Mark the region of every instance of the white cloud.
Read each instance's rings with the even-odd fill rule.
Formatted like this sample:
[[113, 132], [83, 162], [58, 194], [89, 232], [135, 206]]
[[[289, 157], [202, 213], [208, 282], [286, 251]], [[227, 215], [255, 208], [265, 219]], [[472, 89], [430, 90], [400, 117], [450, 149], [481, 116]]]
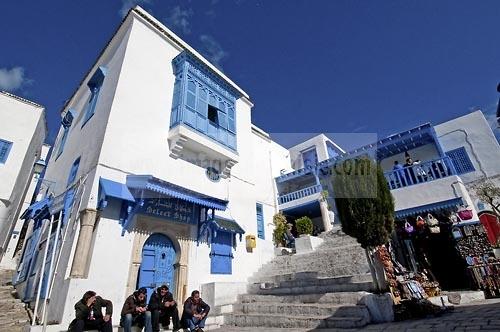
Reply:
[[24, 67], [14, 67], [10, 69], [4, 68], [0, 68], [0, 90], [13, 91], [19, 89], [24, 85], [32, 82], [32, 80], [27, 79], [24, 75]]
[[121, 17], [125, 17], [130, 9], [135, 6], [138, 5], [150, 4], [152, 0], [121, 0], [122, 4], [121, 9], [120, 7], [119, 13]]
[[187, 34], [191, 33], [191, 25], [189, 20], [194, 13], [191, 8], [183, 9], [179, 6], [175, 6], [171, 11], [169, 15], [166, 20], [167, 26], [178, 28], [182, 33]]
[[221, 61], [225, 58], [229, 56], [229, 53], [225, 51], [219, 43], [215, 40], [213, 36], [209, 35], [201, 35], [199, 39], [201, 40], [204, 55], [217, 67], [221, 67]]

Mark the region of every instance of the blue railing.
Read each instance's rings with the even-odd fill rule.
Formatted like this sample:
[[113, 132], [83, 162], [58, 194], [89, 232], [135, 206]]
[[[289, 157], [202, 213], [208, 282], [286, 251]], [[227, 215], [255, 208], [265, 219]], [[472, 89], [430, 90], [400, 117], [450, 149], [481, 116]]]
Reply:
[[315, 185], [310, 187], [309, 187], [290, 193], [279, 196], [278, 199], [279, 204], [283, 204], [286, 203], [305, 197], [315, 194], [319, 193], [321, 190], [321, 185]]
[[383, 173], [391, 190], [431, 181], [457, 174], [449, 157], [443, 157], [437, 159], [421, 163], [395, 170], [390, 171]]
[[299, 177], [303, 175], [308, 174], [312, 172], [312, 167], [305, 167], [307, 168], [302, 168], [285, 174], [281, 175], [275, 179], [279, 183], [283, 182], [286, 180], [290, 180], [288, 179]]

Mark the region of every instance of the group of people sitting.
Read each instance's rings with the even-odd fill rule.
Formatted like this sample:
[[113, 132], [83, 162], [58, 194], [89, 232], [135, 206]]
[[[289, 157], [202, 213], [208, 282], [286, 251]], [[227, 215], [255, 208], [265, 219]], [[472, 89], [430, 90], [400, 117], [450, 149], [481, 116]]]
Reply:
[[[170, 324], [170, 319], [172, 319], [173, 327], [173, 332], [178, 331], [182, 328], [191, 331], [202, 332], [210, 309], [209, 305], [204, 302], [200, 297], [200, 293], [196, 290], [192, 292], [190, 297], [184, 303], [183, 308], [182, 319], [179, 319], [177, 304], [167, 285], [161, 285], [151, 296], [148, 304], [147, 299], [147, 292], [146, 288], [141, 288], [136, 291], [126, 299], [121, 311], [120, 326], [124, 328], [124, 332], [131, 332], [132, 326], [138, 326], [146, 332], [156, 332], [160, 331], [160, 323], [165, 330]], [[93, 291], [87, 291], [83, 296], [81, 300], [75, 304], [75, 311], [76, 317], [70, 325], [69, 332], [78, 332], [95, 329], [101, 332], [110, 332], [113, 330], [111, 317], [113, 313], [113, 306], [111, 301], [102, 298]], [[105, 307], [105, 313], [102, 312]]]

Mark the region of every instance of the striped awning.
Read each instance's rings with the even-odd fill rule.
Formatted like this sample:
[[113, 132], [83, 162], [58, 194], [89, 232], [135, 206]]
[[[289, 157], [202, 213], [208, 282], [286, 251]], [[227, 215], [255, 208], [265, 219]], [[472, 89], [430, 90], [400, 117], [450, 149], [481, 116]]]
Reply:
[[[151, 191], [157, 193], [170, 197], [181, 199], [208, 208], [212, 208], [216, 210], [225, 210], [227, 206], [228, 201], [209, 196], [171, 183], [154, 177], [150, 175], [128, 175], [126, 181], [127, 187], [131, 189]], [[143, 195], [147, 195], [147, 193], [142, 193]]]
[[405, 217], [417, 215], [427, 213], [444, 209], [448, 209], [457, 207], [463, 204], [462, 198], [455, 198], [453, 199], [447, 200], [433, 203], [420, 206], [402, 210], [396, 211], [395, 214], [396, 219], [400, 219]]

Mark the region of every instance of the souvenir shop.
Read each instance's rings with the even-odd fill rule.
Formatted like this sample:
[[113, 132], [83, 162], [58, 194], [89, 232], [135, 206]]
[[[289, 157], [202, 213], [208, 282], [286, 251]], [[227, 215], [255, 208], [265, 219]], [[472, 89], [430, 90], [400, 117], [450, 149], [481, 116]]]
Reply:
[[482, 289], [487, 297], [500, 297], [500, 261], [495, 258], [484, 227], [478, 220], [473, 220], [472, 210], [462, 205], [461, 198], [411, 209], [396, 212], [395, 230], [391, 243], [391, 252], [393, 257], [395, 276], [399, 283], [401, 296], [419, 297], [414, 293], [421, 293], [423, 297], [439, 295], [441, 290]]

